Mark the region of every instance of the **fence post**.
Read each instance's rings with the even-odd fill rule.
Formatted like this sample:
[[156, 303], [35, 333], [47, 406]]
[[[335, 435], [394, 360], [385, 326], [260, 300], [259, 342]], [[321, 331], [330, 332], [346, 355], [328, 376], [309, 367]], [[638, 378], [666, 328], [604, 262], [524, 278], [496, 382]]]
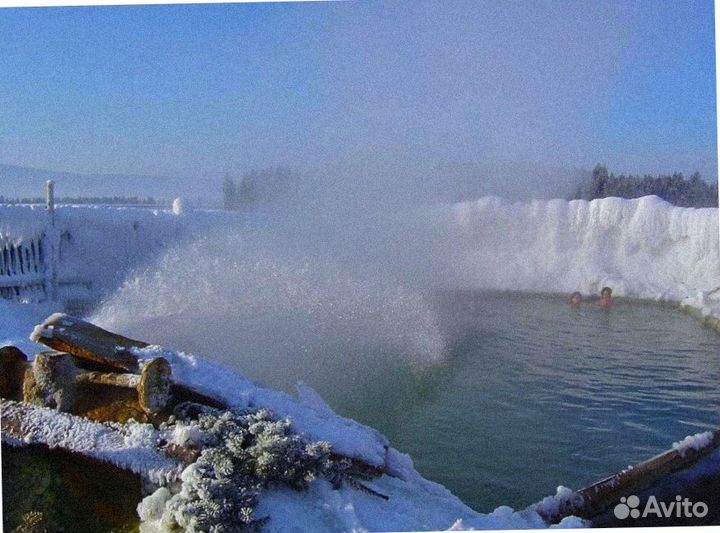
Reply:
[[54, 183], [51, 179], [46, 182], [46, 208], [48, 215], [48, 223], [49, 227], [46, 236], [49, 252], [46, 256], [48, 262], [46, 272], [46, 288], [49, 284], [49, 296], [52, 301], [57, 301], [58, 297], [58, 273], [59, 233], [55, 227], [55, 214]]
[[54, 189], [54, 181], [48, 180], [46, 183], [46, 207], [48, 214], [51, 228], [55, 226], [55, 212]]

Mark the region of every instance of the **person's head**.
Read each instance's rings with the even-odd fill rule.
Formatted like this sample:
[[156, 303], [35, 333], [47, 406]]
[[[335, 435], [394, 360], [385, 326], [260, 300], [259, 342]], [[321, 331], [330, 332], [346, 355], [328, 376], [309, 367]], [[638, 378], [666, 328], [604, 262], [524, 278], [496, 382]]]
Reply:
[[569, 300], [570, 304], [575, 306], [580, 305], [582, 301], [582, 297], [580, 292], [576, 291], [571, 294]]
[[606, 299], [610, 299], [612, 295], [612, 290], [611, 288], [606, 286], [607, 287], [603, 287], [600, 294], [601, 298]]

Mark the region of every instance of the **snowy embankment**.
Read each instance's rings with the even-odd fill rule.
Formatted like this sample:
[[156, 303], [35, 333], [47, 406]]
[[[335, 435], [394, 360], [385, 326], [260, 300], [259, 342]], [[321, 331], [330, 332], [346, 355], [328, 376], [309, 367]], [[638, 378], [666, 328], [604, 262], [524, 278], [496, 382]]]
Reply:
[[704, 316], [720, 317], [720, 240], [717, 208], [692, 209], [675, 207], [654, 196], [631, 200], [609, 198], [590, 202], [557, 200], [510, 203], [493, 197], [453, 205], [436, 211], [449, 249], [451, 262], [444, 265], [445, 278], [454, 286], [547, 293], [570, 293], [577, 290], [587, 295], [597, 295], [603, 286], [613, 287], [614, 295], [673, 302], [696, 309]]
[[[372, 489], [388, 497], [388, 501], [347, 486], [335, 491], [327, 480], [319, 479], [314, 481], [306, 493], [284, 488], [273, 488], [262, 494], [257, 515], [270, 517], [270, 529], [276, 533], [291, 532], [409, 531], [457, 529], [511, 529], [544, 528], [548, 526], [535, 510], [515, 511], [508, 507], [500, 507], [490, 514], [477, 513], [465, 505], [447, 489], [422, 477], [414, 468], [410, 457], [391, 448], [386, 438], [379, 432], [338, 415], [309, 387], [299, 384], [297, 399], [285, 393], [266, 388], [247, 380], [223, 366], [193, 355], [166, 350], [155, 345], [134, 352], [142, 362], [161, 356], [170, 361], [176, 382], [197, 387], [203, 392], [225, 400], [234, 410], [269, 408], [276, 416], [290, 419], [293, 430], [309, 441], [328, 441], [336, 452], [382, 469], [386, 474], [366, 484]], [[141, 514], [147, 523], [143, 531], [153, 532], [163, 512], [150, 497], [141, 507]], [[559, 527], [580, 527], [584, 522], [574, 517], [562, 521]]]

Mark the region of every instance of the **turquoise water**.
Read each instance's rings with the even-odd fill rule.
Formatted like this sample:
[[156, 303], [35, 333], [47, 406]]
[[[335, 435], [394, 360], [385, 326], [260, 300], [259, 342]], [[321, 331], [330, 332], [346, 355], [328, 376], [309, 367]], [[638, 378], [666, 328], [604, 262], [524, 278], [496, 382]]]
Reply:
[[388, 436], [393, 446], [411, 455], [420, 474], [444, 485], [478, 511], [490, 511], [501, 504], [520, 509], [552, 493], [560, 484], [576, 489], [664, 450], [686, 435], [720, 427], [720, 337], [676, 309], [643, 302], [618, 301], [609, 311], [587, 302], [578, 310], [570, 308], [562, 297], [470, 292], [457, 292], [440, 296], [435, 304], [447, 346], [443, 362], [423, 367], [381, 346], [346, 346], [330, 341], [319, 351], [303, 352], [287, 364], [266, 373], [261, 366], [240, 369], [270, 385], [287, 388], [299, 378], [315, 388], [337, 411], [376, 428]]

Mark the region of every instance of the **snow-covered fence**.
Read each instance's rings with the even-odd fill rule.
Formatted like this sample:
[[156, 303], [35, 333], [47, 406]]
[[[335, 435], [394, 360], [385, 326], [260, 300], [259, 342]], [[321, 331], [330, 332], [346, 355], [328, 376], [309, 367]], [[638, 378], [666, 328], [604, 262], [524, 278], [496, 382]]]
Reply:
[[0, 240], [0, 296], [6, 299], [26, 299], [40, 291], [47, 294], [47, 285], [45, 259], [45, 236], [41, 234], [29, 239], [24, 239], [18, 242], [13, 242], [6, 239]]
[[[87, 204], [55, 204], [49, 187], [47, 206], [35, 205], [0, 205], [0, 254], [6, 247], [11, 267], [0, 273], [0, 298], [39, 301], [48, 300], [62, 302], [65, 307], [80, 312], [109, 294], [125, 281], [127, 276], [148, 267], [164, 253], [182, 253], [182, 246], [210, 233], [241, 227], [247, 223], [247, 217], [243, 213], [208, 210], [193, 210], [179, 201], [174, 202], [173, 210], [131, 206], [102, 206]], [[23, 258], [20, 266], [18, 256]]]
[[54, 208], [54, 185], [52, 181], [47, 181], [47, 221], [45, 229], [37, 232], [32, 236], [13, 239], [0, 233], [0, 297], [5, 299], [28, 300], [49, 299], [53, 301], [57, 300], [57, 265], [60, 242], [60, 234], [55, 227]]

